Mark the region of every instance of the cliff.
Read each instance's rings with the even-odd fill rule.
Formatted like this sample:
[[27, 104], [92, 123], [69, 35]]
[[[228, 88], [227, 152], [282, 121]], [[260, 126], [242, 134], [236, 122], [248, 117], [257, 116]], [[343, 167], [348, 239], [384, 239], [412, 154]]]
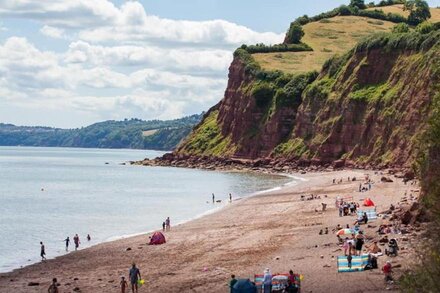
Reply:
[[202, 121], [176, 150], [172, 157], [186, 157], [260, 159], [268, 159], [306, 165], [310, 164], [325, 165], [337, 161], [360, 166], [393, 167], [407, 167], [411, 165], [418, 139], [426, 126], [426, 119], [432, 111], [432, 99], [436, 91], [434, 87], [439, 81], [440, 31], [434, 31], [428, 34], [411, 33], [403, 34], [382, 34], [369, 38], [341, 57], [329, 59], [324, 65], [320, 73], [289, 74], [278, 71], [266, 71], [261, 68], [252, 55], [241, 49], [237, 50], [229, 70], [229, 81], [223, 100], [206, 114]]

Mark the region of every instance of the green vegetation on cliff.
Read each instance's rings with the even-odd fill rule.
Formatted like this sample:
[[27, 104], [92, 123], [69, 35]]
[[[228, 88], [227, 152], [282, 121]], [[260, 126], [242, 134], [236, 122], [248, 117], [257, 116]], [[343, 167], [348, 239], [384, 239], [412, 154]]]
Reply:
[[103, 148], [124, 148], [145, 149], [168, 150], [174, 149], [181, 140], [189, 134], [193, 126], [197, 124], [201, 119], [201, 115], [193, 115], [184, 118], [164, 121], [158, 120], [145, 121], [138, 119], [128, 119], [121, 121], [106, 121], [94, 124], [86, 127], [75, 129], [64, 129], [45, 127], [37, 127], [17, 126], [10, 124], [0, 124], [0, 145], [7, 146], [33, 146], [66, 147]]

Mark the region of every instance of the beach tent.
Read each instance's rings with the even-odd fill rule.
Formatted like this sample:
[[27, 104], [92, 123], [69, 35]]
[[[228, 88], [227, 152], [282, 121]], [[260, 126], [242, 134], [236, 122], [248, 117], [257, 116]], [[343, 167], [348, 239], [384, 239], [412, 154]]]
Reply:
[[368, 220], [371, 221], [372, 221], [377, 219], [377, 215], [375, 207], [374, 209], [358, 210], [357, 211], [357, 218], [360, 219], [363, 217], [364, 212], [367, 213]]
[[236, 293], [257, 293], [257, 287], [248, 279], [238, 279], [237, 281], [231, 289], [231, 292]]
[[160, 232], [155, 232], [151, 238], [150, 241], [149, 245], [158, 245], [166, 243], [166, 240], [164, 235]]
[[338, 256], [337, 258], [337, 262], [338, 272], [349, 272], [364, 271], [365, 266], [368, 264], [368, 256], [366, 253], [365, 255], [357, 256], [352, 256], [351, 267], [348, 266], [348, 263], [347, 256]]
[[363, 205], [368, 207], [373, 206], [375, 206], [374, 202], [369, 198], [366, 198], [363, 203]]

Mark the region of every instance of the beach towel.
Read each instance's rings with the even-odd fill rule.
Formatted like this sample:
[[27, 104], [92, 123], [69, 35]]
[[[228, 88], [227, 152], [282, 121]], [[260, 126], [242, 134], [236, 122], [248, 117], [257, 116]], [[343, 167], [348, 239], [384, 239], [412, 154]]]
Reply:
[[337, 258], [337, 262], [338, 272], [349, 272], [364, 271], [365, 266], [368, 264], [368, 255], [366, 254], [367, 255], [356, 256], [352, 256], [351, 267], [351, 269], [348, 265], [348, 263], [347, 256], [338, 256]]
[[376, 209], [368, 209], [364, 210], [357, 210], [357, 215], [358, 219], [361, 219], [364, 213], [364, 212], [368, 214], [367, 215], [369, 221], [373, 221], [377, 219], [377, 216]]

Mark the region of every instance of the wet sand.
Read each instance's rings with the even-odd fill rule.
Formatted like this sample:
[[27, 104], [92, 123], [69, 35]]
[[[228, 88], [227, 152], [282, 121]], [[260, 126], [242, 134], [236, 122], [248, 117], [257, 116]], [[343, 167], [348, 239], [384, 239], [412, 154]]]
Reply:
[[[337, 273], [336, 256], [343, 255], [332, 229], [338, 225], [354, 224], [355, 216], [340, 217], [334, 203], [337, 196], [353, 196], [355, 201], [362, 203], [362, 199], [369, 197], [375, 202], [378, 211], [386, 209], [392, 204], [397, 204], [407, 192], [417, 187], [410, 185], [404, 185], [400, 178], [391, 183], [381, 183], [379, 174], [375, 175], [373, 171], [346, 171], [294, 175], [307, 179], [295, 186], [287, 186], [281, 190], [236, 201], [219, 211], [176, 227], [165, 233], [168, 243], [158, 246], [147, 246], [148, 235], [137, 236], [102, 244], [4, 274], [0, 274], [0, 292], [46, 292], [52, 278], [56, 277], [60, 284], [60, 292], [73, 292], [76, 287], [82, 292], [120, 292], [119, 285], [120, 276], [127, 276], [131, 263], [135, 261], [147, 283], [138, 292], [229, 292], [227, 284], [232, 273], [241, 278], [250, 278], [268, 268], [273, 272], [288, 272], [290, 268], [296, 273], [303, 273], [302, 292], [382, 292], [386, 287], [380, 269], [349, 273]], [[402, 264], [401, 268], [395, 269], [396, 274], [404, 269], [416, 243], [405, 242], [405, 248], [399, 256], [391, 259], [394, 264]], [[367, 172], [374, 183], [371, 191], [358, 193], [359, 184]], [[378, 238], [376, 231], [382, 219], [371, 223], [377, 228], [365, 228], [366, 236]], [[321, 199], [301, 201], [300, 195], [319, 194]], [[331, 232], [327, 235], [318, 235], [319, 230], [327, 227]], [[378, 259], [379, 268], [390, 258], [383, 256]], [[342, 184], [332, 184], [332, 178], [343, 178]], [[327, 203], [327, 211], [321, 212], [321, 202]], [[357, 177], [357, 182], [348, 181], [346, 177]], [[38, 282], [39, 286], [28, 286], [28, 282]]]

